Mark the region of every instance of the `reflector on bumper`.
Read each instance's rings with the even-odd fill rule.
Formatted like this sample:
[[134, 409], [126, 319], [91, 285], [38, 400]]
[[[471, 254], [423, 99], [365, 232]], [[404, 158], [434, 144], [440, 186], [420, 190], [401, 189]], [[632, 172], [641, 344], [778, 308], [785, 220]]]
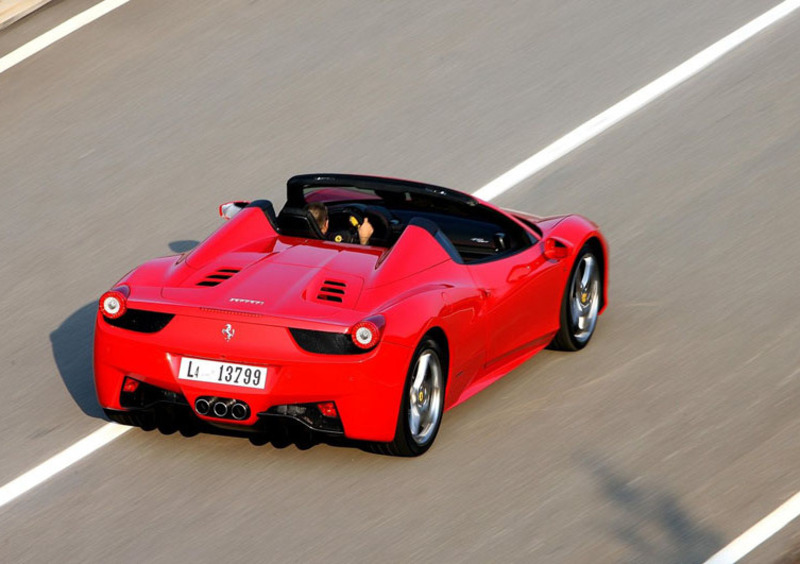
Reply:
[[[264, 413], [260, 413], [259, 416], [273, 416], [290, 418], [314, 430], [330, 433], [338, 434], [343, 433], [343, 426], [336, 410], [334, 402], [324, 402], [319, 404], [310, 403], [305, 404], [280, 405], [271, 407]], [[325, 410], [328, 414], [332, 411], [333, 415], [325, 415], [320, 409], [319, 405], [328, 406]]]

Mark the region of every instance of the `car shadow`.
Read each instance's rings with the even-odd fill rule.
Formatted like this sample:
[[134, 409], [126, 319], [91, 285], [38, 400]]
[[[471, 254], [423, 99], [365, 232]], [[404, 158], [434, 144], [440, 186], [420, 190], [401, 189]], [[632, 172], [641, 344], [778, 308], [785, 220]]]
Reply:
[[49, 335], [54, 358], [63, 383], [75, 402], [86, 415], [97, 418], [106, 419], [97, 399], [94, 386], [92, 353], [93, 347], [93, 330], [95, 317], [98, 306], [96, 302], [90, 302], [73, 313], [54, 331]]
[[652, 562], [682, 564], [705, 561], [724, 546], [720, 535], [698, 524], [680, 504], [674, 495], [650, 487], [644, 482], [630, 480], [612, 469], [596, 456], [579, 456], [582, 465], [588, 469], [607, 498], [619, 509], [608, 516], [608, 522], [614, 534], [629, 550], [629, 557], [621, 562]]
[[[54, 358], [63, 383], [75, 402], [87, 416], [108, 420], [96, 398], [93, 376], [93, 333], [97, 302], [92, 302], [82, 307], [71, 315], [54, 331], [49, 335]], [[176, 240], [167, 244], [172, 252], [179, 253], [188, 252], [200, 243], [195, 240]]]

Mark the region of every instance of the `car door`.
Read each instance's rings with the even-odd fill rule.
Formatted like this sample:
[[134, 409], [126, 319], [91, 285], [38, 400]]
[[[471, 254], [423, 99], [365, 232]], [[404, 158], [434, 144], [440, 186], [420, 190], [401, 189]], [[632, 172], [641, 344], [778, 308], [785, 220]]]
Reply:
[[487, 365], [506, 360], [546, 343], [558, 329], [561, 300], [565, 277], [565, 261], [548, 260], [545, 256], [542, 242], [538, 242], [514, 255], [469, 265], [470, 272], [485, 301], [483, 310], [488, 328], [487, 347]]

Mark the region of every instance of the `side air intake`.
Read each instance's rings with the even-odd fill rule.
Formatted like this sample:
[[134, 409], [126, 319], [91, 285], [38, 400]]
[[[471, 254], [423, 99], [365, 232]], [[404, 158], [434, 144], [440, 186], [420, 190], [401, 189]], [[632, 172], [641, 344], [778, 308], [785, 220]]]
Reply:
[[204, 278], [195, 285], [199, 286], [212, 287], [218, 285], [233, 276], [240, 271], [239, 269], [227, 268], [222, 268], [217, 270], [213, 273], [204, 277]]

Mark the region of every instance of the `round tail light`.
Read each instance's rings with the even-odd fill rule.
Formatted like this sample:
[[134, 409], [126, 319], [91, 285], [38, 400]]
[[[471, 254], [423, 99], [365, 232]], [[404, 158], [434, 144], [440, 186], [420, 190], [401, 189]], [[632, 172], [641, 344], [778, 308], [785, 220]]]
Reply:
[[377, 345], [377, 344], [380, 339], [380, 329], [374, 321], [364, 320], [353, 326], [351, 330], [351, 337], [354, 344], [361, 349], [370, 349]]
[[99, 309], [106, 318], [113, 319], [121, 317], [127, 311], [127, 287], [120, 287], [107, 292], [102, 295], [99, 302]]

